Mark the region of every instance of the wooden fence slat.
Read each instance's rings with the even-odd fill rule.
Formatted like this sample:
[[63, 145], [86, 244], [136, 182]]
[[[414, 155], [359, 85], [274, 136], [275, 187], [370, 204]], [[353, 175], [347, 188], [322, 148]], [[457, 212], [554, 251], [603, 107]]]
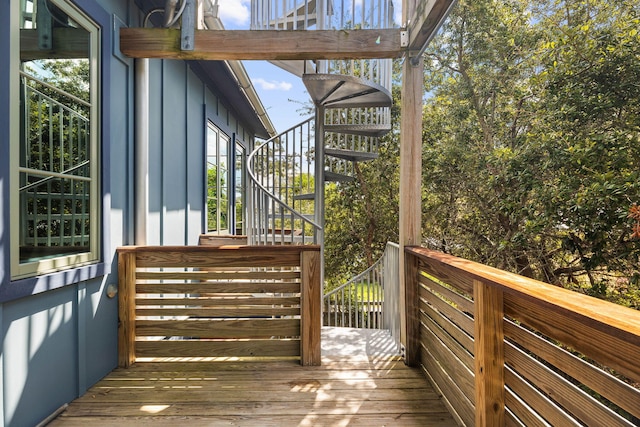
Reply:
[[441, 391], [448, 403], [448, 407], [468, 426], [472, 426], [474, 422], [474, 404], [469, 400], [469, 396], [465, 395], [456, 384], [455, 380], [450, 377], [448, 373], [443, 370], [429, 351], [426, 346], [422, 346], [420, 353], [421, 363], [427, 373], [433, 380]]
[[419, 274], [419, 281], [424, 285], [456, 305], [458, 310], [469, 313], [473, 313], [473, 300], [466, 296], [462, 295], [427, 277]]
[[443, 342], [438, 339], [437, 335], [423, 324], [421, 324], [422, 345], [429, 344], [429, 352], [442, 368], [452, 379], [465, 396], [469, 396], [471, 403], [474, 403], [473, 399], [474, 393], [474, 375], [472, 371], [468, 369], [460, 359], [456, 357], [454, 353]]
[[138, 294], [161, 294], [165, 293], [174, 294], [180, 294], [184, 293], [193, 294], [237, 293], [257, 294], [260, 293], [300, 293], [300, 283], [232, 283], [234, 282], [223, 283], [195, 282], [193, 283], [138, 283], [136, 288]]
[[204, 308], [192, 308], [194, 307], [184, 308], [175, 307], [167, 308], [140, 308], [140, 305], [136, 310], [136, 316], [140, 317], [169, 316], [182, 316], [212, 318], [236, 318], [284, 316], [300, 316], [300, 308], [296, 307], [226, 307], [220, 308], [216, 307]]
[[218, 281], [257, 281], [267, 283], [272, 280], [295, 280], [300, 278], [300, 272], [292, 271], [275, 271], [263, 272], [259, 271], [245, 272], [229, 272], [207, 271], [139, 271], [136, 275], [137, 279], [142, 280], [198, 280], [207, 281], [205, 280]]
[[[640, 346], [620, 335], [606, 332], [599, 328], [595, 322], [556, 308], [544, 301], [532, 301], [513, 294], [505, 294], [505, 314], [539, 331], [549, 337], [565, 344], [606, 366], [615, 370], [628, 377], [633, 381], [640, 383]], [[632, 313], [632, 316], [638, 317], [638, 313]], [[624, 311], [625, 307], [620, 307], [620, 311]], [[637, 329], [640, 333], [640, 321]], [[640, 334], [636, 338], [640, 339]]]
[[505, 349], [505, 360], [513, 369], [556, 402], [568, 412], [587, 425], [618, 426], [632, 426], [631, 422], [626, 422], [621, 417], [579, 388], [526, 354], [512, 344], [507, 343]]
[[233, 320], [220, 319], [220, 320], [197, 319], [193, 320], [136, 320], [136, 336], [161, 336], [196, 337], [204, 339], [223, 339], [268, 338], [274, 336], [286, 336], [290, 337], [299, 336], [300, 332], [300, 319], [265, 319]]
[[161, 341], [137, 341], [136, 346], [137, 357], [169, 358], [182, 357], [280, 357], [299, 356], [300, 346], [298, 339], [289, 339], [285, 340], [254, 340], [244, 341], [236, 340], [206, 341], [202, 340], [196, 341], [177, 340]]
[[[472, 372], [474, 368], [474, 364], [473, 355], [445, 329], [441, 327], [439, 323], [425, 312], [421, 313], [421, 320], [423, 324], [445, 344], [468, 369]], [[446, 320], [442, 318], [438, 320], [446, 324]], [[467, 335], [460, 332], [460, 335], [466, 336]]]
[[473, 318], [457, 309], [447, 302], [438, 297], [438, 296], [423, 286], [420, 286], [418, 291], [421, 298], [428, 301], [437, 310], [469, 335], [473, 337], [475, 330]]
[[505, 336], [524, 348], [561, 370], [568, 375], [633, 415], [640, 419], [640, 390], [627, 384], [606, 372], [599, 369], [580, 358], [553, 344], [508, 320], [505, 324]]
[[145, 306], [172, 305], [176, 306], [183, 305], [206, 307], [224, 306], [231, 307], [249, 307], [270, 306], [274, 305], [283, 307], [290, 306], [299, 306], [300, 302], [300, 298], [287, 296], [286, 297], [276, 296], [254, 297], [249, 295], [239, 294], [237, 295], [227, 295], [211, 297], [205, 296], [192, 296], [181, 298], [148, 298], [142, 297], [136, 298], [136, 306], [141, 307]]
[[505, 399], [504, 390], [504, 356], [503, 313], [503, 297], [502, 290], [479, 281], [474, 281], [474, 308], [475, 330], [474, 337], [475, 359], [475, 405], [476, 411], [475, 426], [504, 426], [504, 403]]
[[299, 266], [300, 252], [305, 251], [319, 251], [319, 247], [307, 245], [303, 246], [292, 245], [266, 247], [254, 246], [231, 246], [225, 247], [191, 246], [186, 251], [184, 246], [158, 246], [121, 248], [122, 251], [131, 251], [136, 252], [138, 267], [147, 268], [159, 268], [188, 267], [194, 268], [237, 267], [294, 267]]
[[450, 335], [467, 351], [473, 356], [474, 350], [474, 344], [473, 337], [469, 336], [464, 330], [441, 313], [437, 311], [429, 304], [423, 301], [420, 306], [426, 317], [427, 317]]
[[505, 384], [518, 396], [537, 414], [543, 417], [549, 423], [553, 426], [580, 426], [580, 424], [573, 419], [551, 400], [545, 396], [532, 386], [510, 368], [506, 366], [505, 371]]
[[510, 389], [505, 389], [505, 401], [507, 409], [516, 417], [520, 420], [522, 424], [528, 427], [547, 427], [550, 425], [526, 404], [521, 398]]

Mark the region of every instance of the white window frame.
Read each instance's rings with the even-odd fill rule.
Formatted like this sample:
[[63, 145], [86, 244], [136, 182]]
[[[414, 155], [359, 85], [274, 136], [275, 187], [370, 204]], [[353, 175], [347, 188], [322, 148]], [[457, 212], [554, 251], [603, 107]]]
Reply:
[[101, 54], [100, 49], [101, 31], [99, 26], [68, 0], [51, 0], [51, 2], [65, 12], [70, 18], [89, 32], [90, 90], [90, 163], [89, 182], [90, 202], [89, 250], [85, 252], [38, 260], [24, 263], [20, 263], [20, 231], [19, 227], [20, 221], [19, 177], [20, 135], [20, 97], [20, 1], [11, 0], [11, 52], [9, 60], [11, 83], [9, 97], [13, 100], [10, 112], [10, 157], [11, 197], [10, 201], [11, 219], [11, 276], [12, 280], [40, 275], [94, 263], [100, 261], [100, 249], [101, 239], [100, 230], [101, 218], [100, 165], [101, 161], [100, 154], [100, 62]]

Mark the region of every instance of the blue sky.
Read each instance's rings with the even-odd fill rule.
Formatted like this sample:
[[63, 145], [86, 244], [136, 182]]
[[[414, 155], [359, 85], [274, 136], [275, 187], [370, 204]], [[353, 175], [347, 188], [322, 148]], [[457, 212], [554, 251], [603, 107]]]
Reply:
[[[309, 115], [303, 115], [298, 111], [306, 104], [310, 104], [310, 99], [300, 78], [265, 61], [243, 61], [245, 68], [277, 131], [282, 132], [305, 120]], [[219, 10], [219, 16], [227, 29], [250, 29], [250, 0], [218, 0]], [[399, 22], [401, 18], [401, 1], [394, 1], [395, 22]]]
[[[245, 68], [277, 131], [282, 132], [303, 121], [309, 115], [302, 115], [297, 111], [306, 103], [311, 103], [310, 99], [300, 78], [265, 61], [243, 61]], [[250, 0], [219, 0], [219, 16], [227, 29], [248, 29], [250, 24]]]

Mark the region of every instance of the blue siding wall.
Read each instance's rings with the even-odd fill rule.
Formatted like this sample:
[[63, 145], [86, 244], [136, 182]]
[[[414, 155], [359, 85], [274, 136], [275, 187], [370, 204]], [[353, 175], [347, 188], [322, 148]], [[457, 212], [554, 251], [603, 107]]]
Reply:
[[[0, 67], [0, 426], [33, 426], [64, 404], [79, 396], [117, 365], [117, 298], [107, 298], [106, 286], [117, 285], [115, 249], [119, 246], [133, 243], [134, 194], [133, 190], [134, 102], [133, 60], [122, 57], [117, 48], [117, 27], [121, 25], [137, 26], [143, 16], [129, 0], [77, 0], [77, 4], [103, 27], [102, 173], [103, 203], [103, 262], [98, 265], [26, 280], [11, 282], [9, 230], [11, 226], [9, 209], [9, 111], [12, 100], [8, 99], [8, 67]], [[150, 74], [150, 189], [149, 244], [196, 244], [204, 223], [205, 197], [205, 126], [208, 118], [231, 137], [234, 133], [250, 144], [254, 137], [242, 127], [241, 122], [219, 97], [207, 87], [185, 62], [152, 60]], [[9, 0], [0, 2], [0, 57], [9, 57]]]

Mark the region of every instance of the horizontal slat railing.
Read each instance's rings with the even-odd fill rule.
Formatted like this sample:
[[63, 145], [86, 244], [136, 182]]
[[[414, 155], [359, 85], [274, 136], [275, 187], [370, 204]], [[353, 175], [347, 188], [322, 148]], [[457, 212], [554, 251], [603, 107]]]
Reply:
[[192, 358], [217, 360], [227, 358], [256, 358], [279, 359], [299, 358], [302, 365], [320, 365], [321, 291], [319, 246], [232, 246], [216, 247], [204, 246], [124, 247], [118, 249], [119, 299], [119, 366], [126, 367], [137, 361], [167, 358]]
[[581, 294], [476, 263], [422, 248], [407, 248], [405, 254], [407, 325], [406, 359], [409, 364], [419, 365], [442, 392], [451, 411], [461, 424], [470, 426], [527, 425], [585, 425], [632, 426], [640, 423], [640, 312]]

